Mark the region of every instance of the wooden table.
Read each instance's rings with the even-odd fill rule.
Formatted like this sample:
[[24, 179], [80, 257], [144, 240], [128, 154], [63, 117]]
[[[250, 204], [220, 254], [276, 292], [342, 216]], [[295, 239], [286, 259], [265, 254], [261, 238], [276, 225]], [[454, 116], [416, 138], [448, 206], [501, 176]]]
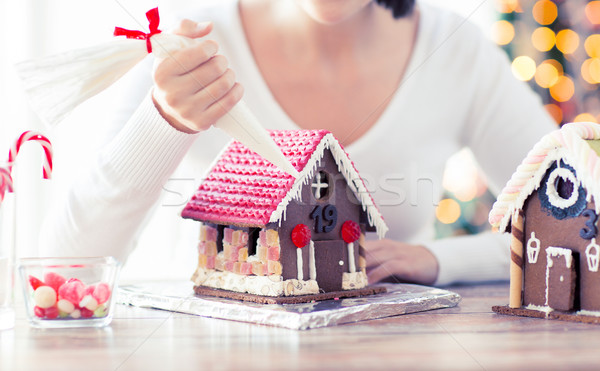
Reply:
[[43, 330], [30, 328], [20, 308], [15, 330], [0, 332], [0, 370], [123, 370], [304, 369], [358, 369], [370, 371], [376, 369], [457, 369], [461, 370], [478, 369], [600, 369], [600, 326], [497, 315], [490, 311], [491, 305], [504, 304], [508, 301], [508, 284], [449, 288], [464, 297], [458, 307], [305, 331], [298, 331], [118, 305], [111, 326], [101, 329], [61, 329]]

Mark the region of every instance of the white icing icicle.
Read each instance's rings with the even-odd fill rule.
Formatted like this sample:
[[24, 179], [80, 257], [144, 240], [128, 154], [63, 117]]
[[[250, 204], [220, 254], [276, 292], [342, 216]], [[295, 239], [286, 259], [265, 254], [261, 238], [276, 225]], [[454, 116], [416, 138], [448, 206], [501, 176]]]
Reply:
[[315, 250], [314, 243], [311, 239], [309, 245], [309, 276], [310, 280], [316, 280], [316, 269], [315, 254]]
[[[387, 226], [364, 184], [349, 158], [333, 135], [329, 133], [324, 136], [316, 147], [304, 168], [296, 179], [290, 190], [277, 207], [275, 211], [271, 214], [270, 223], [281, 223], [282, 218], [285, 219], [285, 211], [289, 203], [295, 199], [300, 199], [302, 187], [310, 183], [324, 155], [324, 150], [329, 149], [332, 154], [340, 172], [344, 177], [349, 187], [360, 202], [364, 211], [366, 211], [369, 224], [375, 227], [379, 238], [383, 238], [388, 230]], [[355, 179], [360, 181], [354, 182]]]
[[551, 257], [558, 257], [563, 256], [565, 259], [566, 268], [571, 268], [572, 264], [573, 255], [571, 250], [566, 248], [556, 247], [551, 246], [546, 249], [547, 259], [547, 263], [550, 268], [552, 266], [552, 262]]
[[[600, 140], [600, 125], [590, 122], [568, 123], [560, 129], [545, 136], [537, 143], [518, 167], [494, 204], [489, 216], [490, 223], [501, 231], [506, 231], [511, 215], [517, 210], [521, 208], [530, 194], [538, 188], [540, 182], [549, 166], [556, 161], [563, 160], [575, 169], [578, 179], [575, 185], [583, 185], [587, 190], [587, 201], [600, 199], [600, 159], [598, 155], [586, 141], [591, 140]], [[600, 202], [596, 202], [596, 212], [600, 214]]]
[[348, 253], [349, 267], [349, 273], [355, 273], [356, 271], [356, 267], [354, 255], [354, 244], [355, 243], [351, 242], [347, 244]]
[[301, 247], [296, 249], [297, 253], [297, 278], [298, 280], [302, 280], [304, 279], [303, 274], [303, 264], [302, 251]]

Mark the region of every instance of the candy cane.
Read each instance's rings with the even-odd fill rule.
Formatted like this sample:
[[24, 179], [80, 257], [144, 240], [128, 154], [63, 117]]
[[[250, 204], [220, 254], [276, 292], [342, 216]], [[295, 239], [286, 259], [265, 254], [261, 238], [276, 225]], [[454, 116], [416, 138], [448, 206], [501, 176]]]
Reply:
[[0, 204], [3, 201], [5, 194], [6, 191], [11, 192], [13, 191], [13, 186], [12, 177], [9, 170], [5, 168], [0, 168]]
[[[52, 171], [52, 161], [53, 153], [52, 146], [48, 138], [38, 133], [31, 131], [24, 131], [13, 144], [9, 152], [8, 162], [7, 167], [9, 172], [12, 173], [12, 168], [22, 145], [26, 142], [31, 141], [38, 142], [42, 147], [45, 153], [43, 168], [43, 179], [50, 179]], [[11, 186], [8, 192], [12, 192], [12, 181]]]

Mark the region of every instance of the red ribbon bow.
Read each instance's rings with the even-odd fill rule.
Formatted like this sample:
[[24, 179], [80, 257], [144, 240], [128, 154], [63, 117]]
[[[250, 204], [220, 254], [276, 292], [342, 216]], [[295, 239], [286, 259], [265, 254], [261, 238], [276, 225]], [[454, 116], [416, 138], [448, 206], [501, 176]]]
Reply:
[[146, 13], [146, 16], [149, 22], [149, 33], [145, 33], [142, 31], [134, 30], [130, 30], [119, 27], [115, 27], [114, 36], [125, 36], [130, 39], [146, 40], [146, 44], [148, 53], [152, 53], [152, 48], [150, 38], [154, 35], [161, 33], [162, 31], [158, 29], [160, 21], [159, 13], [158, 12], [158, 8], [153, 8]]

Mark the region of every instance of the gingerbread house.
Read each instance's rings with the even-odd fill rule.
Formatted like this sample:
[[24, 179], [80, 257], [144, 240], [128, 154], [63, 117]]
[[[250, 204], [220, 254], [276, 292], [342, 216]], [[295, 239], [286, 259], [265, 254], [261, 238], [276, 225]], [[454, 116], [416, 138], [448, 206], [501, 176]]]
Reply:
[[182, 216], [201, 222], [198, 246], [199, 258], [198, 267], [192, 278], [197, 294], [211, 293], [206, 288], [270, 297], [286, 297], [359, 290], [367, 286], [364, 254], [361, 246], [365, 233], [372, 231], [383, 237], [387, 230], [387, 226], [351, 160], [332, 134], [323, 130], [271, 131], [270, 135], [300, 175], [296, 178], [284, 172], [236, 140], [229, 144], [208, 171], [198, 189], [182, 212]]
[[520, 165], [498, 198], [490, 214], [490, 223], [501, 231], [511, 233], [511, 285], [509, 305], [494, 307], [494, 311], [510, 314], [591, 322], [600, 322], [600, 290], [598, 218], [600, 207], [600, 125], [593, 123], [571, 123], [543, 137], [534, 147]]

